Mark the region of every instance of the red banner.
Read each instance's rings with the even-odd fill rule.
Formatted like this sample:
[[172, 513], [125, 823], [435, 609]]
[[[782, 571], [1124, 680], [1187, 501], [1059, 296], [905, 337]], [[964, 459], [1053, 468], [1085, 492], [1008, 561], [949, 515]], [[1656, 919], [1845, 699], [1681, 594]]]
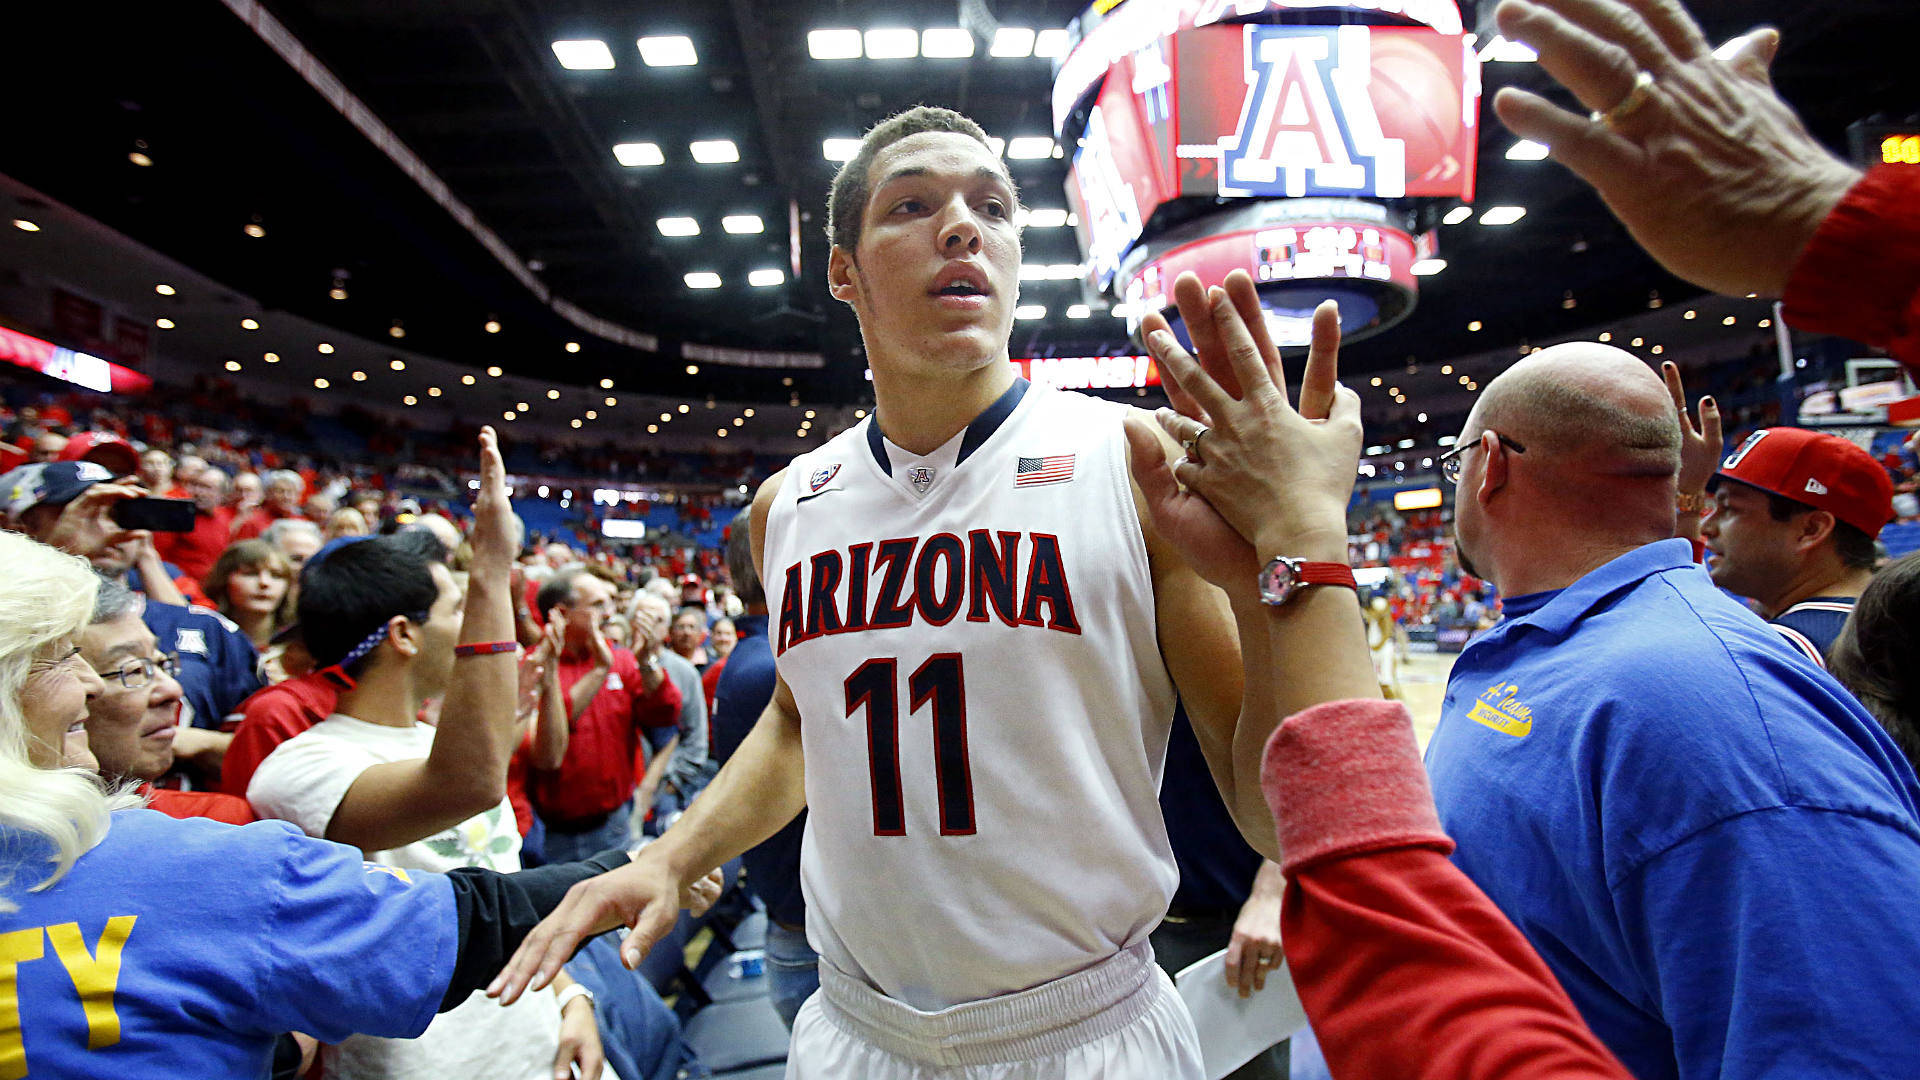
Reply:
[[151, 388], [152, 380], [147, 376], [95, 356], [56, 346], [49, 342], [0, 327], [0, 361], [39, 371], [51, 377], [102, 393], [138, 393]]

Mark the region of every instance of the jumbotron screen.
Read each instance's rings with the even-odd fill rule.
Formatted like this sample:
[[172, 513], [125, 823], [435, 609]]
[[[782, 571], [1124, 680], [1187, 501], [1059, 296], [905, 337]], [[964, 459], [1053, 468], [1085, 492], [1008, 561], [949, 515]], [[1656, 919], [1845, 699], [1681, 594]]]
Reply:
[[1474, 195], [1480, 87], [1478, 62], [1464, 35], [1414, 27], [1217, 24], [1183, 28], [1113, 59], [1088, 112], [1067, 184], [1093, 284], [1105, 290], [1158, 207], [1176, 198], [1341, 196], [1357, 198], [1447, 197], [1470, 201]]

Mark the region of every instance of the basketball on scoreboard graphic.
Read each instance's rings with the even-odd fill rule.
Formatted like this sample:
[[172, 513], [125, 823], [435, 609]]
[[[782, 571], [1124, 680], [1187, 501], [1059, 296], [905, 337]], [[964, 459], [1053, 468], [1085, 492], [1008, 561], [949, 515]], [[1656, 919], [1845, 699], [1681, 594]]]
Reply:
[[[1348, 281], [1329, 288], [1355, 338], [1384, 328], [1410, 312], [1415, 294], [1411, 263], [1433, 255], [1430, 236], [1416, 236], [1412, 199], [1474, 199], [1481, 87], [1478, 60], [1451, 0], [1127, 0], [1099, 5], [1076, 21], [1078, 37], [1056, 75], [1054, 109], [1059, 132], [1074, 150], [1066, 186], [1090, 285], [1126, 303], [1131, 323], [1155, 307], [1178, 268], [1246, 268], [1274, 301], [1269, 314], [1295, 325], [1311, 307], [1313, 279]], [[1305, 213], [1275, 212], [1275, 203], [1341, 199], [1342, 213], [1309, 222]], [[1331, 25], [1304, 9], [1338, 10], [1351, 24]], [[1421, 25], [1359, 25], [1359, 20], [1413, 22]]]

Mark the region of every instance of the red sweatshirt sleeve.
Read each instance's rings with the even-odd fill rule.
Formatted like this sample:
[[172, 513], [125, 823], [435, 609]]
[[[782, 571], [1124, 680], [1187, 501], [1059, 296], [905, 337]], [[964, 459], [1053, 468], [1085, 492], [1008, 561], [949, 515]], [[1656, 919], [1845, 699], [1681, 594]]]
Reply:
[[1823, 222], [1791, 272], [1783, 300], [1783, 313], [1790, 325], [1803, 330], [1845, 336], [1886, 350], [1911, 370], [1920, 373], [1920, 167], [1881, 164], [1869, 172], [1848, 193]]
[[1542, 961], [1496, 907], [1447, 858], [1453, 843], [1441, 832], [1406, 710], [1395, 702], [1349, 701], [1319, 705], [1288, 718], [1268, 741], [1262, 783], [1273, 810], [1289, 882], [1282, 910], [1282, 939], [1293, 979], [1332, 1073], [1338, 1077], [1441, 1076], [1464, 1080], [1628, 1080], [1629, 1074], [1589, 1030]]
[[661, 684], [654, 692], [637, 695], [634, 704], [634, 714], [637, 722], [643, 729], [676, 726], [684, 698], [681, 692], [672, 679], [663, 673]]

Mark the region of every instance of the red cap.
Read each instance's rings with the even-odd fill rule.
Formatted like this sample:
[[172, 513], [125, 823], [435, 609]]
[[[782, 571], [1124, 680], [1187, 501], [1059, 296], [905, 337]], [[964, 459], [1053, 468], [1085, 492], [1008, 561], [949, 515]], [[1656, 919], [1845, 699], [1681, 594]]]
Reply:
[[104, 467], [117, 478], [135, 474], [140, 465], [140, 454], [133, 446], [119, 436], [106, 432], [86, 432], [71, 437], [56, 460], [67, 461], [91, 461]]
[[1723, 462], [1715, 479], [1728, 478], [1830, 513], [1872, 537], [1877, 537], [1884, 525], [1893, 519], [1893, 483], [1887, 471], [1862, 448], [1839, 436], [1799, 428], [1779, 427], [1756, 430]]

